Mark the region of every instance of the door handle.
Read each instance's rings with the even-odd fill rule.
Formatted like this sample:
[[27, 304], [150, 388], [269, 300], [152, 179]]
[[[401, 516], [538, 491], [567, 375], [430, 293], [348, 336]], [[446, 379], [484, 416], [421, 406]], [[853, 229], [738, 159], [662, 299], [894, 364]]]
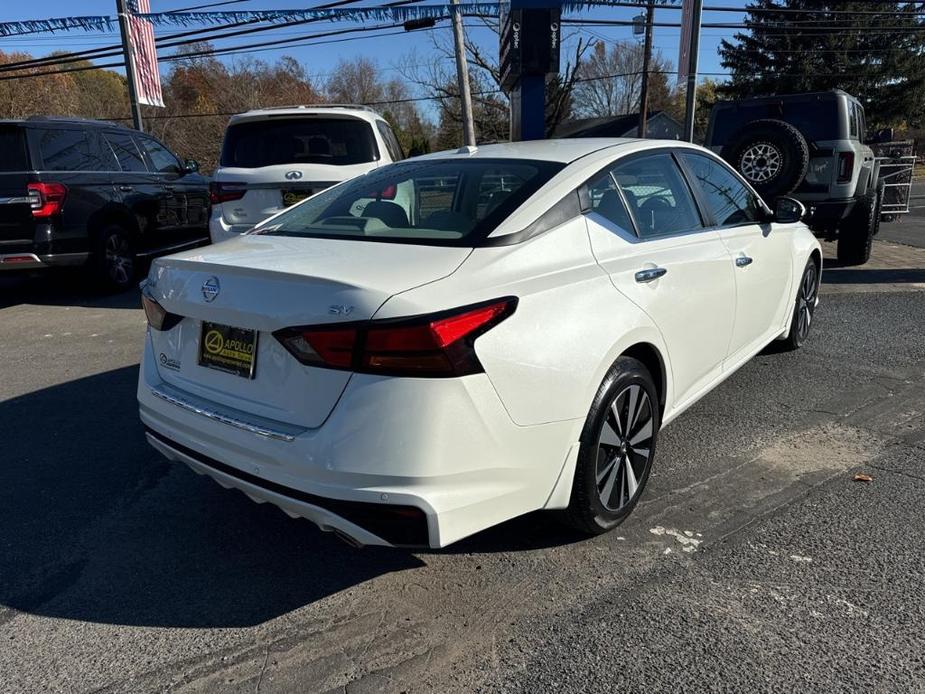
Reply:
[[175, 190], [175, 186], [173, 185], [166, 184], [165, 183], [164, 188], [169, 191], [173, 191]]
[[635, 281], [639, 283], [646, 283], [651, 282], [663, 276], [667, 273], [667, 269], [659, 267], [652, 268], [641, 270], [635, 273]]
[[119, 185], [118, 187], [120, 191], [125, 192], [130, 192], [134, 190], [132, 186], [128, 185]]
[[735, 263], [737, 267], [745, 267], [749, 265], [753, 262], [753, 258], [746, 256], [740, 256], [735, 259]]

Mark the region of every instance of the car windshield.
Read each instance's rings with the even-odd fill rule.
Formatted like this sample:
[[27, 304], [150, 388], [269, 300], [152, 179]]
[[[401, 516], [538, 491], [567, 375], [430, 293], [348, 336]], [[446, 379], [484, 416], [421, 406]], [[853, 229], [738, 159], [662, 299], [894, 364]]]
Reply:
[[544, 161], [492, 159], [433, 159], [429, 160], [412, 160], [380, 168], [323, 192], [258, 226], [252, 233], [271, 235], [387, 241], [436, 245], [474, 246], [491, 232], [519, 206], [562, 168], [563, 164]]
[[339, 165], [351, 165], [376, 161], [379, 157], [371, 125], [366, 121], [350, 118], [295, 117], [291, 118], [273, 117], [265, 120], [248, 121], [230, 125], [226, 133], [221, 155], [220, 165], [224, 167], [255, 168], [276, 165], [303, 163]]

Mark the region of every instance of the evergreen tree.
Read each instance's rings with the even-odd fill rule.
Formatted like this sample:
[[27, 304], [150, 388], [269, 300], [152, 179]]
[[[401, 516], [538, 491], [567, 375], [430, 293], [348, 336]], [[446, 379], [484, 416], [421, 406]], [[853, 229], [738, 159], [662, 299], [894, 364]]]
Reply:
[[757, 0], [746, 7], [746, 31], [735, 35], [735, 43], [723, 40], [719, 50], [724, 66], [732, 71], [731, 81], [720, 88], [723, 98], [742, 98], [752, 96], [841, 89], [859, 98], [865, 106], [868, 123], [876, 127], [920, 122], [925, 114], [925, 25], [920, 14], [915, 14], [916, 3], [806, 0]]

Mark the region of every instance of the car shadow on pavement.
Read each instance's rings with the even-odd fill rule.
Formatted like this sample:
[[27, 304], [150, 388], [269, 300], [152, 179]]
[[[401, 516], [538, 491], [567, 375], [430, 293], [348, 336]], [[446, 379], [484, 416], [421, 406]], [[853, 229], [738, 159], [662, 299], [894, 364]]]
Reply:
[[0, 276], [0, 309], [23, 304], [58, 306], [83, 306], [95, 308], [136, 309], [141, 306], [140, 291], [134, 287], [127, 291], [116, 293], [107, 293], [100, 290], [86, 273], [78, 270], [58, 270], [53, 272], [41, 272], [32, 274], [12, 275], [8, 273]]
[[821, 281], [825, 284], [898, 284], [925, 283], [925, 268], [902, 268], [890, 269], [839, 266], [827, 265], [824, 269]]
[[409, 552], [371, 548], [355, 550], [304, 520], [293, 520], [274, 507], [255, 504], [239, 492], [225, 489], [181, 465], [167, 462], [145, 442], [134, 399], [138, 367], [126, 367], [32, 392], [0, 403], [4, 443], [0, 479], [0, 624], [14, 614], [4, 608], [46, 616], [100, 623], [169, 627], [238, 627], [258, 624], [383, 574], [421, 566], [422, 562]]

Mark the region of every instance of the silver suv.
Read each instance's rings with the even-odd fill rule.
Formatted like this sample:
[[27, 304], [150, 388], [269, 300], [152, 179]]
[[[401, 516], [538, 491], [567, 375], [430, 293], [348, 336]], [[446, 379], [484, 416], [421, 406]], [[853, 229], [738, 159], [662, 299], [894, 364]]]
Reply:
[[878, 231], [884, 184], [879, 175], [879, 165], [871, 148], [865, 143], [866, 127], [863, 107], [856, 98], [840, 90], [826, 92], [783, 95], [717, 103], [712, 109], [705, 144], [725, 159], [743, 175], [772, 207], [775, 197], [788, 196], [800, 200], [808, 209], [807, 223], [813, 231], [828, 238], [837, 238], [838, 260], [845, 265], [863, 264], [869, 259], [872, 239]]
[[401, 147], [389, 124], [376, 112], [365, 106], [329, 104], [264, 108], [232, 116], [226, 130], [219, 165], [213, 175], [210, 189], [212, 205], [210, 232], [213, 243], [239, 235], [276, 213], [332, 185], [368, 172], [378, 167], [405, 158]]

